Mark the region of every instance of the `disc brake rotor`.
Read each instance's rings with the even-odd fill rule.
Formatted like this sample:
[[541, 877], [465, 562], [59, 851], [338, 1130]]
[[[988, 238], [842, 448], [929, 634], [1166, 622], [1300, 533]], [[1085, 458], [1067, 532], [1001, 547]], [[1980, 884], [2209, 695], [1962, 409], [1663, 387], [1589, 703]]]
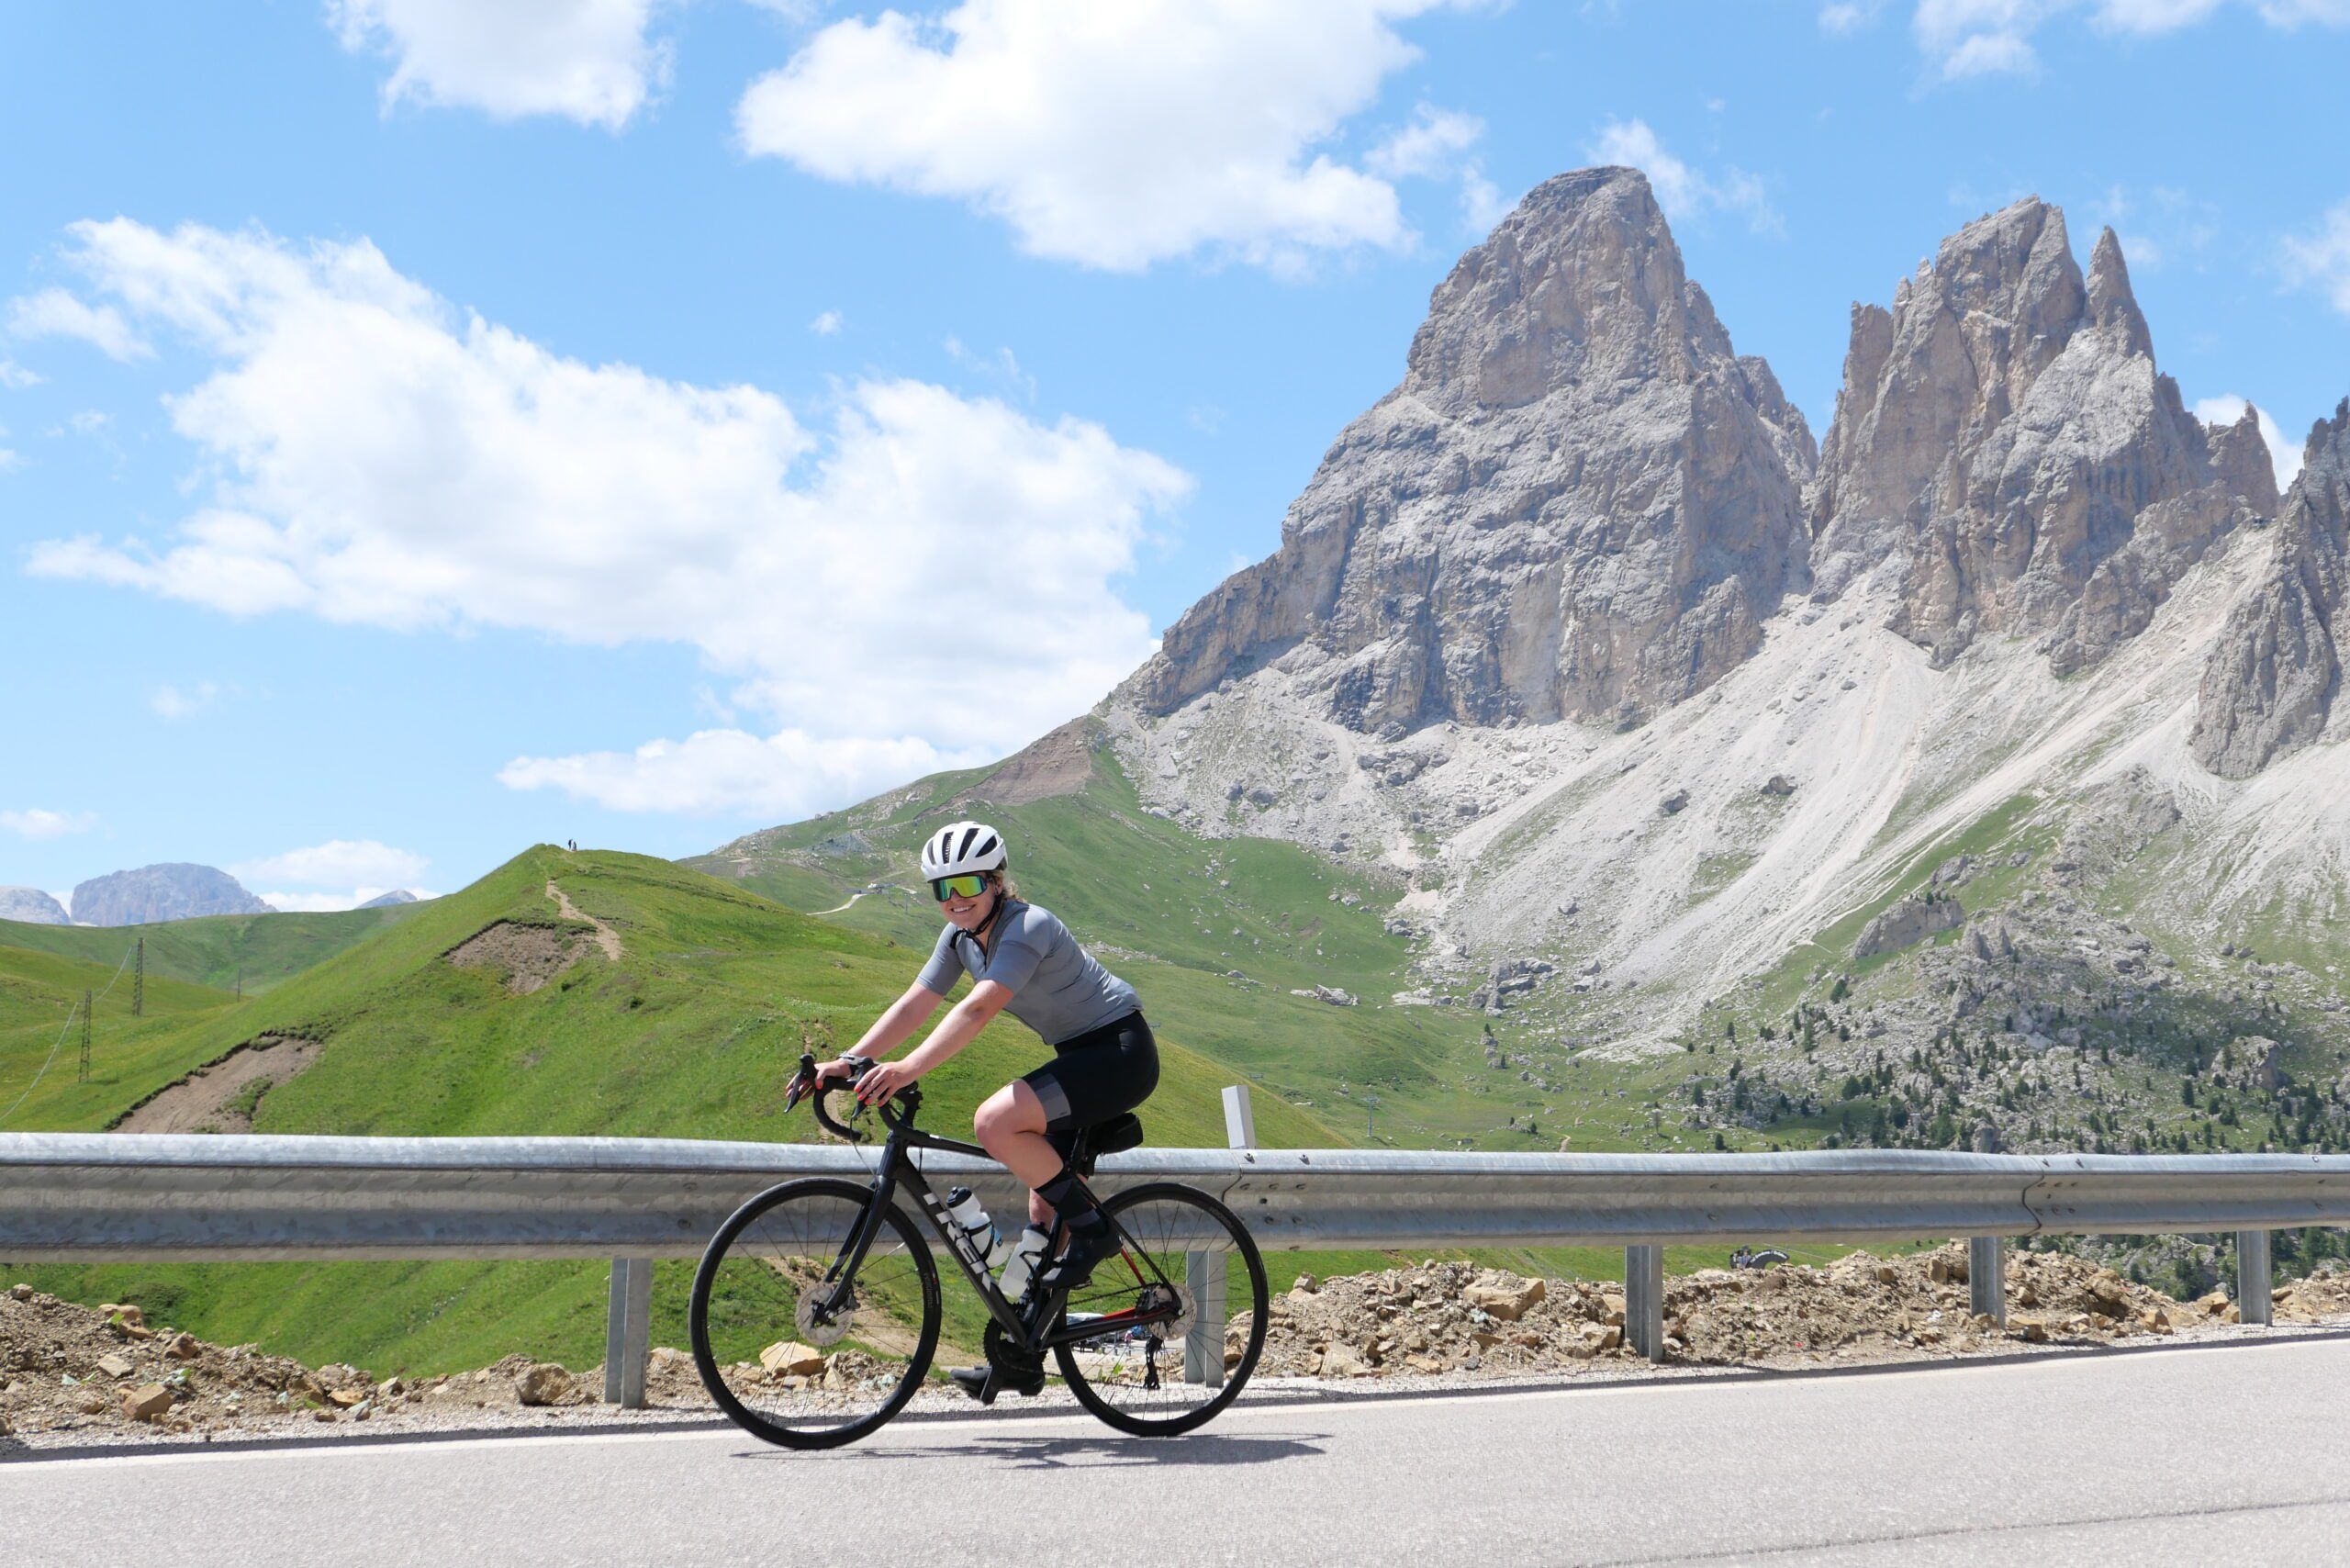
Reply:
[[800, 1292], [794, 1316], [795, 1327], [802, 1341], [815, 1349], [827, 1348], [846, 1338], [854, 1327], [857, 1307], [853, 1293], [847, 1302], [821, 1320], [814, 1316], [819, 1299], [824, 1293], [824, 1286], [807, 1286]]

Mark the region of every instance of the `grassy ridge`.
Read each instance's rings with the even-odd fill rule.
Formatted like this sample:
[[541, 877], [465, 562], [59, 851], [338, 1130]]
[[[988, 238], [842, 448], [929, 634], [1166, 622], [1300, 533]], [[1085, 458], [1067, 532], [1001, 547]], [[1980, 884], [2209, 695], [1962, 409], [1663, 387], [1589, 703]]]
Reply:
[[[180, 1036], [194, 1021], [234, 1005], [231, 995], [151, 974], [145, 986], [144, 1016], [133, 1017], [135, 982], [117, 963], [100, 964], [56, 954], [0, 946], [0, 1131], [23, 1131], [61, 1125], [100, 1126], [129, 1103], [118, 1098], [124, 1079], [148, 1079], [181, 1058]], [[77, 1081], [82, 1025], [76, 1014], [85, 992], [93, 998], [90, 1035], [93, 1072], [90, 1083]]]
[[58, 926], [0, 921], [0, 947], [53, 954], [114, 969], [138, 940], [145, 940], [147, 978], [174, 980], [229, 991], [241, 982], [246, 994], [258, 994], [406, 919], [426, 906], [420, 903], [332, 913], [211, 916], [147, 925], [115, 927]]

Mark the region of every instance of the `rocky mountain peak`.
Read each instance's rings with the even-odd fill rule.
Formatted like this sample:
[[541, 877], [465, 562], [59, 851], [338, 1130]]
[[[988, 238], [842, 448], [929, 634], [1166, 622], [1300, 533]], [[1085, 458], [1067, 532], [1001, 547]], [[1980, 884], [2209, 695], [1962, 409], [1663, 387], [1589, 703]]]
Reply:
[[2350, 634], [2350, 399], [2344, 399], [2331, 419], [2315, 423], [2305, 448], [2303, 466], [2279, 509], [2273, 555], [2267, 570], [2235, 605], [2203, 671], [2191, 744], [2196, 758], [2222, 777], [2244, 778], [2319, 737], [2326, 728], [2342, 676], [2344, 642]]
[[65, 909], [44, 890], [21, 887], [0, 887], [0, 920], [43, 924], [66, 924], [70, 922]]
[[1402, 391], [1449, 413], [1516, 408], [1590, 378], [1688, 380], [1693, 375], [1689, 300], [1682, 260], [1645, 177], [1634, 168], [1601, 167], [1561, 174], [1538, 186], [1434, 289], [1427, 316], [1412, 340]]
[[2109, 228], [2098, 236], [2086, 279], [2073, 259], [2062, 211], [2031, 196], [1968, 224], [1942, 241], [1933, 261], [1897, 286], [1892, 310], [1855, 307], [1841, 391], [1810, 497], [1816, 594], [1829, 597], [1885, 563], [1896, 576], [1901, 601], [1891, 624], [1946, 665], [1985, 633], [2041, 633], [2060, 673], [2097, 661], [2146, 625], [2175, 583], [2219, 535], [2254, 515], [2240, 491], [2247, 476], [2218, 468], [2203, 426], [2183, 409], [2175, 382], [2158, 373], [2119, 241]]
[[2118, 333], [2126, 353], [2153, 357], [2151, 334], [2132, 292], [2126, 265], [2115, 231], [2109, 226], [2102, 230], [2094, 248], [2087, 280], [2087, 299], [2089, 319], [2101, 329]]
[[231, 875], [212, 867], [184, 863], [164, 863], [106, 875], [79, 883], [73, 894], [73, 920], [79, 924], [104, 926], [148, 924], [211, 915], [274, 913], [270, 905], [251, 894]]
[[2214, 469], [2230, 490], [2245, 500], [2256, 514], [2264, 518], [2276, 517], [2280, 502], [2273, 460], [2260, 429], [2258, 409], [2248, 403], [2233, 425], [2208, 425], [2206, 432]]
[[1692, 281], [1645, 178], [1633, 169], [1596, 167], [1540, 185], [1437, 286], [1399, 386], [1344, 431], [1284, 521], [1280, 552], [1225, 582], [1169, 630], [1159, 654], [1120, 690], [1147, 711], [1164, 714], [1228, 680], [1277, 664], [1284, 688], [1341, 722], [1371, 734], [1402, 733], [1443, 718], [1475, 723], [1640, 715], [1701, 689], [1759, 646], [1762, 623], [1803, 569], [1799, 484], [1816, 454], [1810, 432], [1762, 360], [1738, 356], [1705, 294]]

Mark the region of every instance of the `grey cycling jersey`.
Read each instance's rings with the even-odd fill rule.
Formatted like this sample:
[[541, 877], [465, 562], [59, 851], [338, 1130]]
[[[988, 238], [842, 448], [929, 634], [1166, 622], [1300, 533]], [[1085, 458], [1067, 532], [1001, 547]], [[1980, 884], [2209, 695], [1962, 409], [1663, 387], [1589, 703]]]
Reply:
[[1006, 905], [998, 922], [991, 952], [983, 951], [979, 940], [946, 924], [919, 978], [920, 984], [942, 996], [948, 993], [963, 972], [979, 980], [995, 980], [1013, 993], [1006, 1010], [1054, 1046], [1137, 1011], [1139, 1002], [1133, 989], [1088, 955], [1063, 923], [1046, 910], [1018, 901]]

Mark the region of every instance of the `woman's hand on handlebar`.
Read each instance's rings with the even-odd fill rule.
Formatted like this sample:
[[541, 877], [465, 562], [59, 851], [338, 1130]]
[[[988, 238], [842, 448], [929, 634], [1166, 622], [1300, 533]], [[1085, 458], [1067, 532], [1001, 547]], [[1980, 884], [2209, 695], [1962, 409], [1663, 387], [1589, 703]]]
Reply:
[[852, 1055], [845, 1055], [837, 1058], [819, 1065], [814, 1069], [817, 1083], [855, 1081], [858, 1074], [871, 1066], [867, 1059]]
[[913, 1083], [921, 1075], [921, 1070], [907, 1060], [874, 1063], [856, 1081], [856, 1092], [860, 1105], [872, 1107], [883, 1104], [901, 1090]]

